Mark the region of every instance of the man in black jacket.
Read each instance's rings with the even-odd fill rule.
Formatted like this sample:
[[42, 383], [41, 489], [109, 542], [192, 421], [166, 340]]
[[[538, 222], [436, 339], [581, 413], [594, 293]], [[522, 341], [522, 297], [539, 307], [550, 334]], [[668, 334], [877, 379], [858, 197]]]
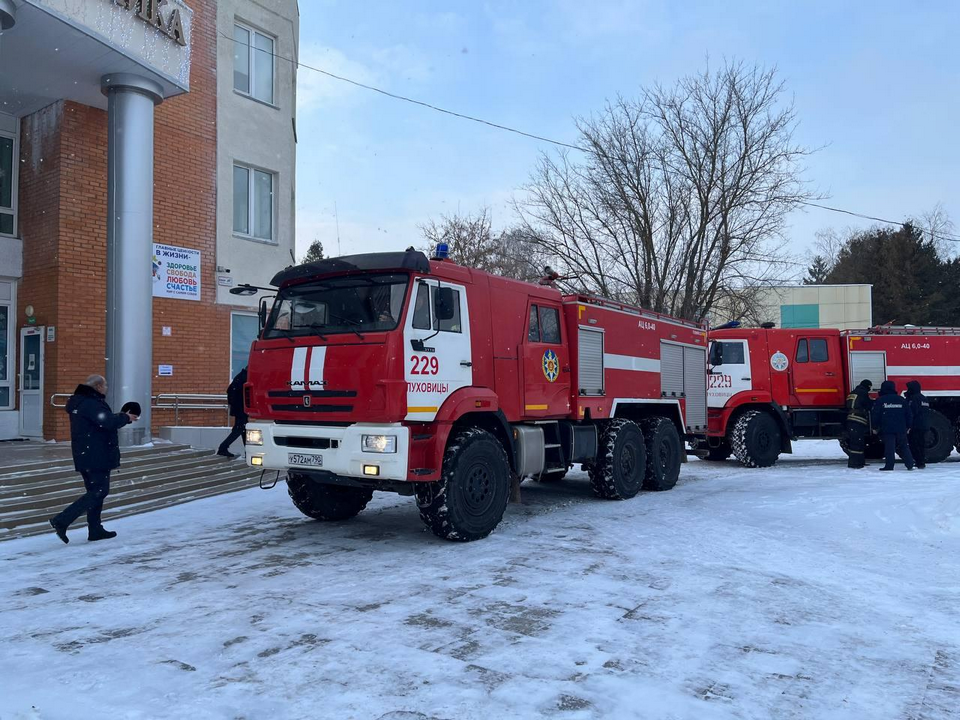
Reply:
[[910, 449], [919, 470], [925, 468], [926, 434], [929, 429], [929, 401], [921, 392], [921, 386], [919, 382], [914, 380], [907, 383], [906, 399], [909, 405], [913, 419], [913, 423], [908, 435]]
[[66, 405], [66, 410], [70, 417], [72, 451], [75, 468], [82, 475], [86, 493], [49, 521], [60, 539], [65, 543], [69, 542], [66, 531], [70, 524], [86, 512], [88, 527], [88, 541], [94, 541], [116, 537], [116, 532], [106, 531], [101, 522], [101, 514], [105, 497], [109, 494], [111, 471], [120, 465], [118, 429], [137, 420], [137, 416], [131, 413], [113, 413], [106, 401], [107, 383], [101, 375], [91, 375], [84, 384], [78, 386]]
[[847, 396], [846, 403], [847, 414], [846, 425], [847, 450], [848, 454], [848, 468], [855, 469], [860, 469], [865, 467], [864, 451], [869, 430], [869, 415], [873, 402], [869, 396], [872, 385], [870, 380], [865, 379]]
[[230, 458], [237, 457], [228, 450], [233, 443], [242, 436], [245, 440], [245, 427], [249, 418], [245, 412], [243, 394], [243, 387], [247, 381], [247, 370], [245, 366], [234, 378], [227, 390], [227, 398], [230, 414], [234, 419], [234, 426], [229, 434], [219, 447], [217, 454]]
[[882, 383], [878, 398], [873, 407], [872, 413], [873, 425], [878, 431], [884, 443], [885, 464], [881, 471], [893, 471], [895, 464], [895, 451], [900, 453], [908, 470], [913, 470], [914, 462], [907, 439], [907, 433], [912, 423], [910, 407], [904, 398], [897, 394], [894, 382], [887, 380]]

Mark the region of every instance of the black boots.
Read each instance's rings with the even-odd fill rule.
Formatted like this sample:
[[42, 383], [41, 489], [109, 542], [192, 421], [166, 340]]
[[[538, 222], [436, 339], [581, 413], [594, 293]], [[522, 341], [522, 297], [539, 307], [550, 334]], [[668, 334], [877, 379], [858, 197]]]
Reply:
[[69, 539], [66, 533], [66, 528], [57, 523], [56, 518], [49, 519], [50, 524], [62, 542], [65, 544], [69, 543]]
[[218, 450], [217, 455], [231, 459], [238, 457], [232, 453], [227, 450]]
[[109, 531], [102, 527], [94, 529], [89, 529], [88, 536], [88, 541], [96, 541], [113, 538], [117, 536], [116, 531]]

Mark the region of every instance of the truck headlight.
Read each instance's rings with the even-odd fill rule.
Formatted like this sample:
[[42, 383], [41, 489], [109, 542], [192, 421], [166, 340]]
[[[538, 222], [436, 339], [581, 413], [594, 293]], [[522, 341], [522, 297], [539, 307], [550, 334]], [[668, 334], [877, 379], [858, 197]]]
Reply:
[[397, 453], [397, 437], [384, 435], [362, 435], [362, 451], [374, 453]]
[[257, 429], [252, 429], [246, 431], [246, 440], [245, 444], [248, 445], [263, 446], [263, 440], [262, 431]]

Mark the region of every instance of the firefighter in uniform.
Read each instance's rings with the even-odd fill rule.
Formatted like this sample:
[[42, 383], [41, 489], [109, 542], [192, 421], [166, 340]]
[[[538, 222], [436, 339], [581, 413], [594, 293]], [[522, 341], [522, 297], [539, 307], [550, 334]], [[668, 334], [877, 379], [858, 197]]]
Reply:
[[907, 434], [912, 424], [912, 417], [910, 407], [906, 399], [897, 394], [895, 382], [887, 380], [881, 384], [880, 392], [872, 410], [873, 425], [878, 431], [884, 443], [885, 464], [881, 471], [892, 471], [895, 466], [895, 454], [899, 452], [908, 470], [913, 470], [914, 462], [907, 439]]
[[919, 382], [914, 380], [907, 383], [906, 399], [909, 405], [913, 418], [913, 422], [908, 436], [910, 449], [918, 469], [925, 469], [925, 447], [926, 433], [929, 428], [929, 401], [921, 392], [921, 386]]
[[865, 379], [847, 396], [846, 403], [847, 416], [846, 423], [846, 429], [848, 457], [848, 469], [860, 469], [865, 467], [865, 459], [864, 454], [866, 442], [869, 432], [869, 414], [873, 403], [869, 396], [872, 386], [871, 381]]

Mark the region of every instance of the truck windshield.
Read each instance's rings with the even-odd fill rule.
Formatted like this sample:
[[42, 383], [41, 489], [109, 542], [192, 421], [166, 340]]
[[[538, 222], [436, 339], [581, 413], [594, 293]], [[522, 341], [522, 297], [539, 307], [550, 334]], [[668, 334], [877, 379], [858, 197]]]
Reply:
[[402, 313], [409, 276], [402, 273], [387, 273], [330, 278], [288, 288], [280, 292], [267, 322], [263, 337], [267, 339], [284, 337], [391, 331], [397, 327]]

